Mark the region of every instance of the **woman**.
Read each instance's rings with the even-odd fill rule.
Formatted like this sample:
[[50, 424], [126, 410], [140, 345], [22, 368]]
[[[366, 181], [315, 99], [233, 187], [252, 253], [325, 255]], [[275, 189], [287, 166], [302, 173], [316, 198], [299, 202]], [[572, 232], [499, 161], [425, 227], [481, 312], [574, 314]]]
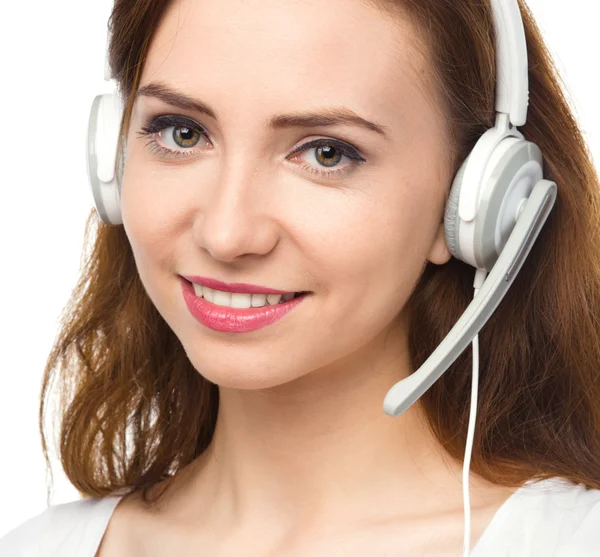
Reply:
[[[463, 534], [462, 465], [468, 424], [472, 354], [467, 349], [410, 409], [394, 420], [381, 411], [382, 398], [391, 386], [417, 369], [447, 334], [472, 298], [473, 268], [452, 256], [445, 241], [443, 215], [452, 179], [472, 147], [494, 120], [495, 48], [491, 6], [488, 2], [421, 0], [241, 1], [231, 0], [116, 0], [111, 19], [110, 64], [126, 100], [121, 205], [123, 226], [104, 226], [92, 213], [88, 231], [96, 234], [87, 264], [45, 371], [43, 395], [56, 376], [62, 388], [60, 459], [68, 477], [86, 499], [51, 508], [9, 534], [0, 547], [40, 555], [82, 556], [301, 555], [460, 555]], [[541, 147], [547, 178], [559, 185], [557, 202], [515, 282], [481, 332], [479, 401], [470, 475], [473, 556], [528, 555], [584, 556], [600, 553], [600, 381], [600, 191], [598, 179], [539, 32], [525, 4], [521, 2], [529, 59], [530, 106], [523, 136]], [[191, 309], [201, 296], [213, 305], [280, 303], [302, 292], [279, 321], [227, 329], [198, 319]], [[321, 113], [325, 107], [346, 107], [363, 120], [335, 110], [341, 121], [299, 117], [297, 113]]]

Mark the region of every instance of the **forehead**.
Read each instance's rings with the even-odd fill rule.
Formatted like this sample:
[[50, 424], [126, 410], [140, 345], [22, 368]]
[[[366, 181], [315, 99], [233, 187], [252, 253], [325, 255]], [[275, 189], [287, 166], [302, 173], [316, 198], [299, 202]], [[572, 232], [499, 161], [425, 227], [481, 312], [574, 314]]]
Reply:
[[393, 19], [358, 0], [258, 0], [175, 0], [170, 5], [153, 37], [141, 79], [141, 85], [155, 81], [160, 81], [209, 101], [212, 106], [238, 110], [236, 119], [257, 111], [267, 116], [280, 110], [290, 110], [290, 103], [302, 103], [297, 108], [309, 109], [327, 105], [345, 105], [366, 116], [392, 126], [399, 106], [409, 107], [414, 114], [425, 99], [433, 100], [429, 94], [430, 68], [411, 22], [398, 16]]

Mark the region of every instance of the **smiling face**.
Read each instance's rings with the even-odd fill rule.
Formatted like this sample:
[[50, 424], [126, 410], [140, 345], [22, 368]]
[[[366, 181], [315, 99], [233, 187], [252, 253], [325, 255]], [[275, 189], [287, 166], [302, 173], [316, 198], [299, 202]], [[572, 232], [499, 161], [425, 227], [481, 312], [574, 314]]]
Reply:
[[[451, 178], [446, 130], [440, 106], [427, 84], [431, 72], [408, 22], [392, 21], [358, 0], [302, 1], [179, 0], [171, 5], [154, 36], [139, 86], [148, 93], [137, 97], [129, 129], [121, 199], [123, 222], [146, 291], [183, 346], [194, 367], [209, 380], [222, 386], [253, 389], [280, 385], [318, 370], [349, 369], [361, 354], [371, 364], [389, 357], [377, 342], [386, 332], [406, 336], [402, 311], [427, 261], [443, 265], [450, 257], [443, 235], [442, 210]], [[191, 315], [182, 296], [181, 275], [197, 275], [227, 282], [248, 283], [288, 292], [311, 291], [311, 295], [278, 322], [250, 333], [223, 333], [204, 326]], [[297, 125], [301, 119], [275, 118], [281, 115], [330, 112], [333, 108], [357, 115], [368, 124], [313, 122], [310, 128]], [[165, 102], [165, 91], [170, 88], [211, 108], [205, 111]], [[402, 351], [398, 343], [388, 343], [386, 351]], [[154, 132], [150, 137], [140, 133], [143, 127]], [[319, 139], [321, 147], [306, 144]]]

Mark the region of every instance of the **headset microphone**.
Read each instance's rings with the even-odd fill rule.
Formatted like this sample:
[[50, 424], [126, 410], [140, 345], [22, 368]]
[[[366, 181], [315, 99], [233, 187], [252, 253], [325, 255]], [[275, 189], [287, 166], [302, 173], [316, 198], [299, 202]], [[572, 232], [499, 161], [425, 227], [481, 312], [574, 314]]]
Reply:
[[464, 350], [487, 321], [500, 303], [521, 267], [550, 212], [556, 197], [556, 184], [546, 180], [541, 180], [536, 184], [512, 233], [498, 260], [476, 296], [448, 334], [422, 366], [408, 377], [397, 383], [389, 390], [384, 400], [384, 411], [391, 416], [395, 417], [400, 415], [412, 405], [448, 368]]
[[[495, 126], [482, 135], [456, 174], [445, 209], [444, 222], [446, 244], [453, 255], [477, 269], [475, 287], [480, 290], [450, 332], [419, 369], [393, 386], [384, 398], [384, 411], [391, 416], [399, 416], [413, 404], [449, 367], [478, 333], [497, 307], [515, 278], [554, 205], [557, 193], [556, 183], [543, 179], [543, 160], [541, 150], [533, 143], [525, 140], [516, 127], [526, 122], [528, 98], [527, 50], [523, 23], [517, 0], [491, 0], [496, 40], [496, 61], [497, 73]], [[483, 281], [488, 271], [490, 276]]]

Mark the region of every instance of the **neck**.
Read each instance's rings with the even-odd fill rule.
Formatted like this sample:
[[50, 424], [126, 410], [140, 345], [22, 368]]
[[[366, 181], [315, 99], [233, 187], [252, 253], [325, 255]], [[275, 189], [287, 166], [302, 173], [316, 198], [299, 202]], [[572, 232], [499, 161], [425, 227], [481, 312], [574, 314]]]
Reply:
[[[381, 340], [373, 341], [369, 349], [277, 387], [259, 390], [220, 388], [220, 401], [216, 429], [209, 449], [185, 470], [184, 489], [179, 490], [178, 512], [188, 522], [198, 516], [198, 524], [206, 524], [207, 516], [212, 524], [234, 529], [268, 524], [280, 532], [306, 531], [336, 524], [346, 527], [367, 521], [380, 522], [440, 512], [462, 512], [462, 465], [445, 454], [429, 430], [418, 402], [398, 418], [392, 418], [383, 412], [382, 406], [385, 393], [395, 382], [409, 374], [410, 366], [405, 342], [396, 342], [400, 349], [391, 354], [388, 347], [395, 342], [384, 335]], [[470, 501], [475, 506], [479, 502], [476, 483]]]

